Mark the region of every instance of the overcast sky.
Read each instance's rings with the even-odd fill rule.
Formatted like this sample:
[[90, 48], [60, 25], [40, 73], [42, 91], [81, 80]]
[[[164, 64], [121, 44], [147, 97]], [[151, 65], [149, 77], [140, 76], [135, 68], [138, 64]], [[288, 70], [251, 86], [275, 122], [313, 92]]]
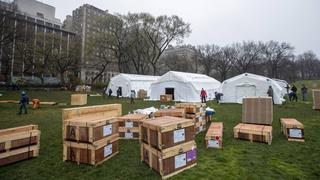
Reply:
[[314, 51], [320, 57], [320, 0], [39, 0], [56, 7], [56, 17], [64, 21], [66, 14], [71, 14], [74, 9], [85, 3], [90, 4], [104, 10], [108, 9], [110, 13], [126, 14], [129, 12], [148, 12], [154, 15], [161, 15], [165, 14], [170, 15], [174, 14], [183, 18], [183, 20], [191, 24], [192, 34], [183, 42], [194, 45], [209, 44], [226, 45], [235, 42], [240, 42], [245, 40], [266, 41], [272, 40], [288, 42], [295, 47], [295, 54], [301, 53], [308, 50]]

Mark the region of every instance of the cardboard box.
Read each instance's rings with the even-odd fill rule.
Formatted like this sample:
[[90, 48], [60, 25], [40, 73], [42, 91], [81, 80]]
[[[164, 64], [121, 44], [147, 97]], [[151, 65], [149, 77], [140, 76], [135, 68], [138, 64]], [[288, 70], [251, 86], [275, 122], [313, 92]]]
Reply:
[[139, 139], [140, 135], [140, 126], [142, 125], [143, 121], [147, 119], [148, 117], [148, 115], [142, 114], [129, 114], [119, 118], [119, 134], [120, 138], [129, 139]]
[[98, 165], [109, 159], [119, 153], [119, 145], [118, 143], [119, 137], [118, 133], [113, 135], [105, 138], [95, 142], [91, 144], [85, 143], [80, 143], [69, 141], [64, 141], [63, 146], [63, 161], [70, 161], [77, 162], [77, 164], [83, 164]]
[[26, 125], [28, 126], [23, 126], [12, 128], [0, 130], [0, 166], [10, 164], [19, 161], [27, 159], [38, 156], [40, 147], [40, 130], [38, 130], [38, 126], [36, 125]]
[[172, 101], [173, 99], [172, 95], [168, 94], [164, 95], [160, 95], [160, 102], [163, 102], [164, 103]]
[[138, 98], [143, 99], [145, 99], [147, 96], [147, 91], [142, 89], [141, 88], [138, 92]]
[[242, 139], [251, 141], [251, 142], [255, 141], [256, 142], [263, 142], [268, 144], [271, 145], [272, 139], [272, 126], [262, 125], [260, 125], [248, 124], [241, 123], [234, 127], [234, 138]]
[[320, 90], [312, 90], [313, 94], [313, 109], [318, 110], [320, 110]]
[[223, 129], [223, 123], [221, 122], [214, 122], [216, 123], [211, 123], [209, 127], [205, 137], [206, 145], [207, 148], [222, 148]]
[[87, 103], [87, 94], [72, 94], [71, 97], [71, 105], [86, 105]]
[[166, 179], [175, 175], [196, 165], [197, 161], [196, 145], [195, 141], [190, 141], [185, 143], [160, 151], [144, 143], [141, 143], [141, 161], [147, 164], [161, 175], [162, 179]]
[[297, 141], [304, 142], [304, 128], [303, 124], [296, 120], [297, 119], [289, 118], [282, 118], [280, 119], [281, 125], [281, 129], [283, 133], [288, 139], [288, 141]]
[[168, 148], [187, 142], [194, 140], [194, 136], [195, 132], [194, 123], [192, 120], [181, 118], [165, 116], [164, 117], [160, 117], [146, 121], [144, 121], [141, 127], [141, 137], [142, 135], [141, 141], [157, 149], [162, 150]]
[[242, 122], [244, 123], [248, 123], [266, 125], [271, 125], [273, 120], [273, 105], [272, 98], [270, 97], [245, 97], [247, 98], [243, 98], [242, 113]]
[[161, 109], [153, 114], [155, 115], [153, 116], [158, 117], [169, 116], [176, 117], [180, 117], [184, 118], [185, 116], [185, 110], [183, 109]]

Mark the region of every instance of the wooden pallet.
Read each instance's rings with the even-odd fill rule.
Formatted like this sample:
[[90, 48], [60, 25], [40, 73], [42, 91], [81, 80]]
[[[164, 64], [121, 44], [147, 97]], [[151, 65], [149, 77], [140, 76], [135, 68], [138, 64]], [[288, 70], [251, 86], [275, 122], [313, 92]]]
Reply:
[[261, 125], [247, 124], [241, 123], [234, 127], [234, 138], [248, 140], [251, 142], [255, 141], [256, 142], [263, 142], [268, 144], [271, 145], [272, 139], [272, 126]]
[[146, 143], [158, 149], [164, 149], [178, 145], [189, 141], [194, 140], [194, 136], [195, 130], [194, 125], [195, 125], [193, 121], [188, 119], [174, 117], [164, 116], [165, 117], [160, 117], [146, 121], [144, 121], [141, 127], [141, 141]]
[[207, 148], [222, 148], [223, 130], [223, 123], [221, 122], [214, 122], [216, 123], [211, 123], [209, 127], [205, 137], [206, 145]]
[[95, 166], [100, 164], [114, 156], [119, 152], [119, 143], [118, 145], [119, 135], [117, 134], [110, 136], [95, 142], [93, 144], [85, 143], [80, 143], [69, 141], [64, 141], [63, 146], [63, 161], [73, 161], [77, 163], [78, 164], [86, 164], [95, 165]]
[[281, 129], [282, 133], [285, 135], [289, 142], [290, 141], [294, 141], [303, 142], [305, 141], [304, 136], [304, 128], [303, 124], [296, 120], [297, 119], [289, 118], [282, 118], [280, 119]]
[[185, 110], [183, 109], [161, 109], [153, 114], [155, 115], [153, 116], [158, 117], [169, 116], [176, 117], [180, 117], [184, 118], [185, 116]]
[[[141, 161], [147, 164], [151, 168], [158, 172], [161, 175], [162, 179], [166, 179], [175, 175], [179, 173], [196, 165], [196, 145], [195, 141], [190, 141], [161, 151], [156, 149], [145, 143], [141, 143]], [[182, 159], [178, 158], [182, 156]], [[177, 161], [180, 159], [180, 163]], [[188, 155], [191, 154], [192, 156]]]

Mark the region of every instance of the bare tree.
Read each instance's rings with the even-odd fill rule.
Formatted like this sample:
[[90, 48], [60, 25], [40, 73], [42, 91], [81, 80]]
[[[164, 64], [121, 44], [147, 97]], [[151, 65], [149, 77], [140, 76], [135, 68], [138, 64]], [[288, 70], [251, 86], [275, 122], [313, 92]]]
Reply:
[[232, 47], [226, 46], [221, 49], [221, 53], [220, 58], [217, 58], [215, 62], [215, 66], [220, 76], [220, 80], [223, 81], [227, 79], [228, 72], [230, 71], [233, 66], [233, 64], [235, 60], [235, 51]]
[[320, 61], [312, 51], [307, 51], [309, 52], [306, 52], [297, 56], [296, 61], [296, 62], [298, 66], [299, 76], [300, 74], [301, 79], [317, 79], [319, 78], [320, 70]]
[[201, 59], [200, 57], [200, 62], [203, 67], [205, 75], [211, 76], [214, 69], [215, 61], [219, 60], [221, 58], [221, 54], [220, 47], [215, 45], [206, 45], [202, 46], [199, 46], [198, 49], [198, 54], [199, 52]]

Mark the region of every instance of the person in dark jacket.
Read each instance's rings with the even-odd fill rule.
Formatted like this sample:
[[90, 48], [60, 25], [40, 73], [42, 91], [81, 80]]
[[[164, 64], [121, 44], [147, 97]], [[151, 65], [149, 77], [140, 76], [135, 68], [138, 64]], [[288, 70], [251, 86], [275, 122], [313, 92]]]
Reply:
[[274, 103], [274, 93], [272, 87], [273, 86], [269, 86], [268, 91], [267, 90], [268, 97], [271, 97], [272, 99], [273, 105]]
[[292, 92], [292, 101], [294, 101], [294, 99], [297, 103], [298, 99], [297, 94], [297, 89], [295, 85], [292, 85], [291, 92], [292, 90], [291, 94]]
[[305, 87], [304, 83], [302, 89], [301, 87], [302, 99], [303, 101], [307, 101], [307, 93], [308, 89], [309, 88]]
[[24, 113], [27, 114], [27, 106], [29, 103], [29, 99], [27, 95], [24, 91], [22, 91], [19, 103], [20, 104], [19, 113], [17, 114], [21, 115], [22, 114], [22, 110], [24, 110]]

